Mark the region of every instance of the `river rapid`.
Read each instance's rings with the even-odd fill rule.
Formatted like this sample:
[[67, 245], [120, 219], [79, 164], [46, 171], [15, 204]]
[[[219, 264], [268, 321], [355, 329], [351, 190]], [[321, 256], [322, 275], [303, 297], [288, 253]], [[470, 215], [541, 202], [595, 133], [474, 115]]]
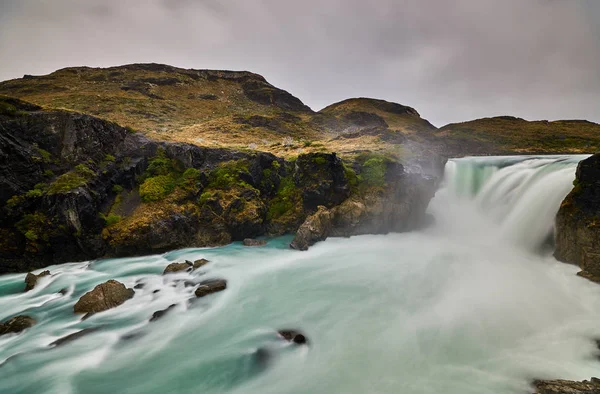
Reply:
[[[24, 313], [35, 318], [39, 323], [19, 335], [0, 336], [0, 393], [87, 393], [183, 393], [306, 394], [356, 393], [472, 394], [529, 393], [532, 378], [586, 379], [598, 374], [600, 363], [594, 339], [600, 337], [600, 287], [575, 275], [577, 267], [557, 262], [552, 256], [551, 243], [554, 217], [562, 200], [571, 189], [577, 162], [586, 156], [460, 158], [447, 163], [445, 182], [429, 206], [436, 223], [418, 232], [327, 239], [303, 253], [288, 248], [291, 237], [272, 238], [266, 247], [250, 248], [235, 243], [225, 247], [177, 250], [163, 255], [72, 263], [48, 267], [53, 276], [42, 278], [34, 290], [23, 294], [24, 274], [0, 276], [0, 320]], [[131, 301], [85, 320], [73, 313], [73, 306], [82, 294], [108, 279], [115, 279], [130, 287], [144, 282]], [[229, 282], [226, 290], [197, 300], [185, 280], [224, 278]], [[197, 271], [161, 275], [169, 262], [205, 258], [211, 262]], [[308, 337], [308, 345], [290, 344], [276, 335], [277, 329], [299, 329]], [[74, 341], [54, 348], [48, 345], [60, 338], [86, 328], [98, 329]], [[154, 312], [176, 304], [160, 321], [148, 322]]]

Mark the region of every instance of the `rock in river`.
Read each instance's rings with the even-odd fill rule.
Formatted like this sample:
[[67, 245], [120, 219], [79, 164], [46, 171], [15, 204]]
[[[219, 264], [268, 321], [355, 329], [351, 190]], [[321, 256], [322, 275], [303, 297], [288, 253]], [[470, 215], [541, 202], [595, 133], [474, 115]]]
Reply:
[[25, 292], [32, 290], [35, 286], [40, 278], [51, 275], [50, 271], [46, 270], [38, 274], [34, 274], [30, 272], [26, 275], [25, 282]]
[[227, 282], [222, 279], [214, 279], [201, 282], [199, 287], [196, 289], [195, 294], [198, 297], [203, 297], [207, 295], [225, 290], [227, 287]]
[[91, 291], [82, 296], [74, 306], [74, 313], [85, 313], [87, 318], [93, 314], [100, 312], [119, 306], [129, 299], [133, 297], [134, 293], [133, 289], [127, 288], [120, 282], [114, 280], [110, 280], [98, 285]]
[[3, 323], [0, 323], [0, 335], [3, 335], [11, 333], [18, 333], [32, 326], [36, 323], [36, 320], [28, 316], [22, 315], [14, 317]]
[[165, 269], [163, 273], [163, 275], [167, 274], [172, 273], [191, 270], [193, 269], [193, 265], [190, 261], [187, 261], [183, 262], [177, 262], [169, 264]]

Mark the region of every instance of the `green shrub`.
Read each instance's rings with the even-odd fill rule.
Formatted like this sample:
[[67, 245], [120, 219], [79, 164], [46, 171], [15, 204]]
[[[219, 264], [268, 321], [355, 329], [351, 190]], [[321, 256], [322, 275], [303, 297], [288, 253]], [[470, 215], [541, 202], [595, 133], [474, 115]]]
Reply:
[[158, 175], [147, 179], [140, 185], [139, 192], [140, 196], [143, 202], [149, 202], [160, 201], [174, 191], [177, 183], [175, 179], [170, 175]]
[[376, 153], [363, 153], [357, 157], [357, 161], [361, 164], [361, 173], [358, 177], [358, 182], [367, 186], [384, 187], [385, 185], [385, 176], [388, 164], [390, 163], [391, 159], [384, 155]]
[[270, 203], [267, 215], [267, 219], [270, 220], [276, 219], [295, 209], [295, 208], [301, 204], [300, 198], [301, 194], [291, 177], [282, 178], [276, 195]]
[[43, 174], [46, 177], [54, 177], [55, 175], [53, 171], [48, 169], [49, 170], [45, 170]]
[[114, 162], [116, 160], [115, 156], [114, 156], [110, 154], [106, 154], [104, 160], [104, 161], [109, 162]]
[[223, 163], [217, 168], [211, 172], [209, 180], [208, 188], [221, 189], [228, 189], [235, 186], [241, 186], [245, 188], [252, 188], [252, 186], [240, 179], [240, 175], [244, 173], [249, 173], [246, 161], [240, 160], [238, 161], [231, 161]]
[[327, 159], [323, 157], [319, 156], [313, 158], [313, 162], [318, 165], [325, 165], [327, 163]]
[[187, 168], [183, 173], [179, 181], [181, 188], [187, 191], [192, 192], [197, 191], [201, 172], [194, 168]]
[[109, 214], [109, 215], [104, 217], [106, 227], [109, 227], [121, 221], [122, 219], [122, 217], [118, 215], [113, 214]]
[[14, 225], [29, 241], [39, 241], [37, 240], [48, 241], [48, 233], [46, 229], [49, 223], [47, 218], [44, 214], [37, 212], [31, 214], [25, 214], [21, 220]]
[[55, 179], [53, 183], [49, 187], [47, 191], [49, 195], [66, 193], [77, 188], [85, 185], [94, 177], [95, 173], [84, 164], [80, 164], [75, 167], [75, 169], [64, 174]]
[[112, 186], [112, 192], [116, 194], [123, 192], [124, 188], [120, 185], [116, 184]]

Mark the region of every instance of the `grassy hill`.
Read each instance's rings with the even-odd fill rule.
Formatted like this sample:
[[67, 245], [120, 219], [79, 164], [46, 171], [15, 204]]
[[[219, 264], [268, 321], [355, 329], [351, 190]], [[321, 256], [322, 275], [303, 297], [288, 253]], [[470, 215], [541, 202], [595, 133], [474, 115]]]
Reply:
[[450, 156], [519, 153], [592, 153], [600, 149], [600, 125], [585, 121], [529, 121], [512, 117], [496, 117], [451, 124], [438, 129], [421, 117], [415, 109], [396, 103], [370, 98], [351, 98], [331, 105], [316, 113], [291, 94], [268, 83], [262, 76], [250, 72], [183, 69], [159, 64], [132, 64], [107, 68], [76, 67], [63, 69], [44, 76], [29, 76], [0, 83], [0, 94], [19, 98], [46, 108], [59, 108], [81, 112], [103, 118], [144, 133], [154, 139], [208, 146], [219, 146], [241, 149], [267, 151], [283, 157], [289, 157], [310, 152], [336, 151], [341, 155], [356, 155], [366, 151], [375, 151], [403, 158], [430, 151], [444, 153]]
[[[144, 133], [155, 139], [207, 146], [222, 146], [234, 148], [267, 151], [285, 157], [316, 151], [335, 151], [341, 154], [354, 154], [366, 150], [380, 150], [397, 156], [401, 153], [397, 146], [388, 144], [391, 139], [401, 142], [397, 137], [390, 138], [390, 133], [413, 135], [420, 131], [436, 130], [412, 108], [381, 100], [361, 98], [346, 100], [332, 105], [316, 113], [291, 94], [268, 83], [262, 76], [248, 72], [204, 70], [190, 70], [156, 64], [133, 64], [118, 67], [102, 68], [76, 67], [63, 69], [44, 76], [29, 76], [0, 83], [0, 94], [19, 98], [46, 108], [61, 108], [89, 114], [109, 120]], [[339, 139], [340, 134], [349, 138]], [[368, 129], [368, 133], [359, 133]]]
[[479, 119], [465, 122], [446, 125], [436, 132], [437, 139], [446, 145], [445, 150], [452, 155], [470, 154], [533, 153], [594, 153], [600, 149], [600, 125], [595, 123], [583, 120], [531, 121], [509, 116], [496, 117]]

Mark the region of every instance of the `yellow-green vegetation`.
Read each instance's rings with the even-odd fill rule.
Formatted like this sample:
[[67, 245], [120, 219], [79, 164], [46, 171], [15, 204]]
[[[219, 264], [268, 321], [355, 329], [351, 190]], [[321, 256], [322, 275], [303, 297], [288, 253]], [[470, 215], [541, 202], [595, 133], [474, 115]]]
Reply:
[[15, 224], [15, 226], [31, 243], [47, 242], [49, 234], [46, 230], [49, 223], [47, 217], [42, 213], [37, 212], [24, 215], [20, 221]]
[[277, 192], [274, 198], [271, 200], [267, 214], [267, 218], [269, 221], [285, 223], [290, 220], [295, 220], [302, 210], [302, 194], [295, 184], [293, 179], [290, 175], [281, 179]]
[[67, 193], [79, 187], [85, 186], [96, 174], [85, 164], [80, 164], [75, 167], [75, 169], [61, 175], [52, 182], [47, 189], [47, 193], [50, 195]]
[[142, 177], [143, 181], [139, 187], [139, 193], [142, 201], [147, 203], [160, 201], [175, 191], [178, 187], [187, 192], [195, 192], [198, 188], [197, 183], [200, 175], [199, 171], [192, 168], [184, 169], [182, 165], [176, 160], [168, 158], [163, 150], [159, 150], [156, 156], [151, 160], [144, 176]]
[[115, 224], [120, 222], [123, 218], [119, 215], [113, 214], [106, 215], [100, 214], [101, 218], [105, 220], [105, 223], [106, 227], [109, 227]]
[[7, 208], [11, 209], [21, 204], [28, 199], [38, 198], [43, 196], [46, 192], [48, 188], [48, 185], [44, 183], [39, 183], [34, 186], [34, 188], [21, 195], [14, 195], [7, 201], [6, 206]]
[[384, 155], [373, 153], [366, 153], [358, 156], [357, 159], [361, 166], [361, 172], [357, 179], [359, 184], [370, 187], [385, 187], [385, 178], [387, 167], [391, 160], [391, 159]]
[[248, 173], [248, 163], [243, 160], [238, 160], [236, 161], [223, 162], [219, 167], [212, 171], [209, 177], [209, 183], [206, 189], [227, 189], [238, 186], [246, 188], [253, 188], [253, 187], [239, 178], [244, 173]]
[[488, 150], [527, 153], [565, 152], [574, 153], [592, 153], [600, 150], [600, 125], [592, 122], [575, 120], [545, 121], [529, 121], [508, 116], [480, 119], [462, 123], [450, 124], [441, 128], [436, 134], [441, 139], [460, 150], [465, 143], [477, 143], [488, 148]]

